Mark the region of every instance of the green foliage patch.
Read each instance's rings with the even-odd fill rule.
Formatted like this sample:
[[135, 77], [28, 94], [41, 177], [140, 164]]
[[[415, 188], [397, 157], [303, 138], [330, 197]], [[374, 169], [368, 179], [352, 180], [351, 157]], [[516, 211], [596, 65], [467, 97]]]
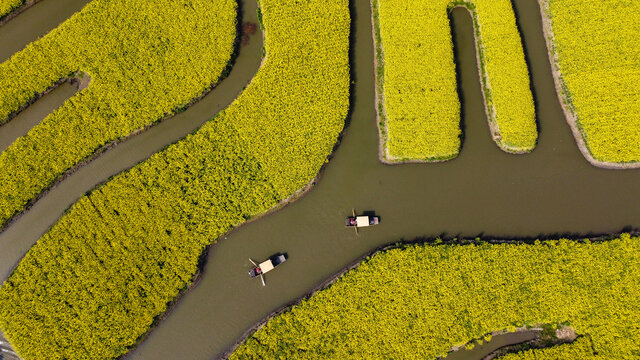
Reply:
[[[633, 359], [640, 348], [640, 269], [640, 239], [624, 234], [619, 239], [603, 242], [547, 241], [530, 244], [409, 246], [380, 253], [340, 278], [332, 285], [271, 320], [262, 328], [247, 338], [233, 354], [231, 359], [433, 359], [448, 352], [455, 345], [463, 345], [473, 339], [480, 339], [492, 332], [526, 325], [567, 323], [579, 334], [588, 334], [593, 342], [593, 349], [604, 359]], [[570, 348], [579, 351], [576, 344]]]

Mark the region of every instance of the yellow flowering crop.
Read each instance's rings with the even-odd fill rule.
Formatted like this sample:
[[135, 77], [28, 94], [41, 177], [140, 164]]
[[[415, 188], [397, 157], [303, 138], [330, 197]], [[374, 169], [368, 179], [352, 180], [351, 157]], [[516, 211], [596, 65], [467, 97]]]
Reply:
[[551, 18], [553, 40], [552, 51], [556, 61], [554, 65], [560, 73], [561, 94], [564, 98], [565, 106], [577, 120], [577, 125], [588, 149], [595, 160], [605, 162], [627, 163], [640, 161], [640, 2], [627, 0], [543, 0], [544, 14]]
[[349, 105], [349, 44], [350, 22], [348, 0], [260, 0], [266, 37], [264, 63], [244, 92], [222, 113], [193, 134], [163, 150], [83, 197], [39, 240], [0, 289], [0, 327], [19, 354], [28, 359], [112, 359], [122, 355], [146, 333], [172, 300], [193, 281], [203, 249], [233, 227], [273, 206], [313, 179], [331, 151], [344, 124]]
[[[589, 336], [588, 347], [600, 357], [571, 357], [559, 359], [635, 359], [640, 352], [640, 239], [624, 234], [618, 239], [601, 242], [580, 242], [565, 240], [542, 241], [534, 244], [414, 245], [377, 254], [340, 278], [331, 286], [272, 319], [262, 328], [248, 337], [230, 359], [434, 359], [447, 353], [455, 345], [462, 345], [474, 339], [482, 339], [489, 333], [527, 325], [568, 323], [578, 334]], [[555, 349], [562, 354], [585, 353], [581, 342], [565, 348]], [[542, 356], [534, 359], [555, 359]]]
[[89, 73], [91, 80], [89, 87], [75, 95], [0, 154], [0, 226], [63, 174], [104, 145], [126, 136], [177, 111], [217, 82], [232, 56], [236, 34], [237, 4], [235, 0], [195, 0], [121, 1], [95, 0], [44, 37], [32, 43], [0, 65], [0, 123], [60, 80], [79, 72]]
[[[612, 357], [594, 352], [589, 334], [585, 334], [586, 336], [579, 337], [572, 344], [564, 344], [547, 348], [526, 350], [507, 354], [501, 357], [500, 360], [607, 360], [616, 359], [616, 356]], [[625, 359], [624, 355], [620, 355], [619, 359]]]
[[13, 10], [21, 6], [26, 1], [22, 0], [0, 0], [0, 19], [11, 12]]
[[401, 0], [373, 0], [378, 36], [382, 51], [379, 55], [378, 62], [383, 68], [379, 89], [383, 94], [381, 112], [385, 158], [390, 161], [415, 160], [440, 160], [454, 158], [460, 149], [460, 105], [456, 91], [456, 77], [450, 26], [447, 11], [457, 5], [467, 7], [473, 15], [479, 47], [481, 76], [489, 119], [494, 130], [494, 138], [503, 150], [514, 152], [525, 152], [533, 149], [537, 140], [534, 105], [529, 86], [528, 72], [510, 0], [475, 0], [466, 2], [446, 0], [420, 0], [408, 2]]

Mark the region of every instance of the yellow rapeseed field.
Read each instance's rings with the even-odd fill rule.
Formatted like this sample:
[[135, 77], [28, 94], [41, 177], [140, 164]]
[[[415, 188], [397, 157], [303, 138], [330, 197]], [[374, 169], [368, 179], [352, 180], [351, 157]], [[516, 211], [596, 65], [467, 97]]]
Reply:
[[384, 78], [378, 83], [383, 93], [382, 130], [387, 160], [440, 160], [454, 158], [460, 149], [460, 105], [456, 89], [456, 76], [448, 11], [454, 6], [464, 6], [470, 10], [474, 19], [479, 48], [483, 88], [490, 121], [494, 130], [494, 137], [500, 147], [509, 152], [525, 152], [533, 149], [537, 140], [534, 105], [529, 86], [529, 76], [510, 0], [475, 0], [466, 2], [446, 0], [420, 0], [409, 2], [401, 0], [374, 0], [374, 9], [379, 40], [382, 50], [378, 59], [384, 70], [377, 73]]
[[640, 352], [640, 238], [623, 234], [617, 239], [596, 242], [560, 240], [543, 241], [532, 244], [410, 245], [377, 254], [342, 276], [332, 285], [272, 319], [263, 327], [249, 336], [233, 354], [230, 359], [435, 359], [446, 354], [454, 346], [461, 346], [475, 339], [487, 339], [489, 333], [530, 325], [550, 325], [567, 324], [578, 334], [588, 337], [587, 348], [600, 356], [590, 357], [582, 341], [567, 347], [560, 347], [535, 357], [511, 357], [510, 360], [551, 359], [594, 360], [617, 359], [634, 360]]
[[288, 0], [260, 0], [266, 37], [265, 42], [266, 57], [261, 68], [242, 94], [222, 113], [207, 123], [195, 133], [155, 154], [151, 158], [124, 172], [80, 199], [32, 248], [0, 289], [0, 328], [21, 356], [27, 359], [111, 359], [121, 356], [146, 333], [172, 300], [193, 281], [203, 249], [233, 227], [270, 208], [313, 179], [326, 160], [343, 127], [349, 105], [349, 49], [350, 15], [347, 0], [307, 0], [299, 2]]
[[[547, 348], [526, 350], [507, 354], [499, 359], [501, 360], [610, 360], [614, 358], [609, 355], [600, 354], [594, 351], [590, 337], [588, 335], [577, 338], [573, 343], [560, 345]], [[626, 358], [620, 354], [620, 359]]]
[[595, 160], [606, 162], [640, 162], [640, 2], [628, 0], [542, 0], [546, 16], [551, 18], [553, 41], [552, 51], [556, 59], [555, 67], [560, 71], [561, 91], [565, 101], [565, 106], [577, 119], [577, 125], [588, 149]]
[[104, 145], [126, 136], [178, 111], [217, 82], [228, 65], [233, 53], [236, 36], [237, 4], [236, 0], [193, 0], [121, 1], [95, 0], [43, 37], [27, 46], [0, 65], [0, 124], [59, 81], [79, 72], [90, 74], [90, 86], [72, 97], [0, 154], [0, 226], [25, 207], [34, 198], [63, 174]]
[[0, 0], [0, 19], [9, 13], [13, 10], [21, 6], [25, 1], [23, 0]]

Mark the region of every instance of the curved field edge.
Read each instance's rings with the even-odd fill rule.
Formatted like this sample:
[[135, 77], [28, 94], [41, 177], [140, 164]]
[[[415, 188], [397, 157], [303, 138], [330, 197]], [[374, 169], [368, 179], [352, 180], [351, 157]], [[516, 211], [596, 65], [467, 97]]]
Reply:
[[591, 338], [588, 336], [581, 336], [571, 343], [558, 345], [554, 347], [545, 348], [523, 349], [497, 357], [494, 359], [507, 360], [535, 360], [539, 359], [550, 360], [601, 360], [610, 359], [610, 357], [598, 353], [594, 350]]
[[[556, 0], [537, 0], [540, 10], [543, 26], [543, 31], [555, 86], [564, 115], [571, 129], [576, 142], [583, 155], [592, 165], [603, 168], [614, 169], [623, 169], [640, 168], [640, 160], [626, 161], [617, 161], [610, 159], [605, 160], [596, 158], [587, 141], [588, 137], [586, 132], [580, 121], [573, 99], [573, 95], [564, 78], [561, 70], [562, 64], [558, 52], [558, 47], [555, 40], [553, 24], [553, 16], [550, 10], [550, 3]], [[601, 6], [602, 12], [613, 11], [606, 3]], [[633, 16], [634, 12], [627, 12], [625, 16]], [[611, 48], [607, 51], [617, 51], [615, 48]], [[620, 12], [616, 12], [616, 16], [619, 16]], [[580, 38], [579, 33], [575, 37]], [[615, 149], [611, 149], [615, 155]], [[630, 141], [629, 146], [634, 144]], [[630, 44], [622, 44], [627, 46]], [[603, 115], [603, 119], [607, 116]]]
[[110, 146], [142, 131], [168, 117], [182, 111], [206, 94], [228, 73], [238, 47], [237, 3], [233, 0], [197, 1], [184, 6], [178, 3], [165, 4], [119, 3], [97, 0], [91, 2], [45, 36], [30, 44], [0, 65], [1, 104], [0, 115], [6, 121], [45, 93], [76, 74], [84, 72], [91, 76], [91, 85], [66, 101], [24, 136], [20, 137], [0, 154], [0, 223], [3, 227], [14, 217], [32, 204], [38, 196], [56, 184], [67, 174], [96, 156]]
[[315, 0], [302, 5], [283, 0], [260, 0], [266, 40], [266, 56], [259, 72], [232, 105], [196, 132], [113, 179], [79, 200], [32, 248], [0, 289], [0, 326], [18, 353], [27, 358], [113, 358], [121, 355], [140, 341], [167, 308], [196, 278], [202, 252], [225, 232], [276, 205], [313, 179], [324, 164], [344, 126], [349, 106], [349, 43], [350, 15], [347, 1], [326, 2]]
[[[502, 120], [503, 126], [509, 126], [508, 131], [501, 131], [494, 100], [494, 95], [492, 91], [487, 70], [486, 51], [482, 36], [482, 25], [478, 18], [475, 1], [453, 0], [446, 2], [447, 6], [442, 10], [449, 13], [456, 7], [465, 8], [470, 14], [474, 24], [473, 29], [475, 47], [476, 61], [483, 94], [485, 111], [494, 142], [505, 152], [519, 154], [531, 152], [537, 143], [537, 133], [533, 100], [529, 84], [530, 82], [527, 65], [524, 59], [523, 47], [518, 29], [515, 23], [515, 16], [509, 0], [509, 10], [514, 20], [513, 26], [516, 32], [518, 43], [515, 47], [514, 52], [523, 56], [517, 57], [515, 67], [524, 69], [519, 75], [520, 84], [515, 87], [525, 89], [519, 92], [520, 97], [512, 101], [519, 101], [526, 104], [523, 110], [525, 121], [521, 121], [515, 125], [516, 131], [510, 121]], [[379, 156], [382, 163], [393, 164], [419, 162], [436, 162], [450, 160], [457, 156], [462, 145], [459, 140], [456, 150], [447, 155], [441, 155], [421, 158], [391, 156], [388, 144], [388, 117], [385, 110], [385, 58], [381, 34], [379, 8], [381, 0], [371, 0], [374, 45], [375, 44], [376, 90], [376, 98], [377, 120], [379, 132]], [[507, 113], [506, 100], [501, 98], [503, 112]], [[500, 71], [494, 70], [494, 81], [500, 80], [496, 74]], [[508, 135], [509, 141], [504, 140], [503, 135]], [[514, 143], [513, 139], [518, 139], [519, 144]], [[500, 93], [504, 93], [503, 89], [498, 89]], [[457, 117], [461, 118], [458, 110]], [[484, 34], [490, 37], [491, 33]], [[450, 52], [453, 54], [453, 45]], [[458, 97], [460, 89], [457, 89]]]
[[434, 358], [445, 355], [455, 347], [504, 329], [510, 331], [527, 324], [566, 324], [592, 340], [594, 350], [604, 358], [631, 359], [640, 349], [640, 330], [634, 326], [640, 319], [640, 305], [635, 301], [640, 293], [640, 238], [625, 233], [616, 238], [532, 241], [527, 243], [507, 242], [458, 241], [432, 244], [401, 244], [381, 249], [327, 281], [312, 294], [255, 326], [251, 334], [224, 356], [232, 359], [283, 358]]

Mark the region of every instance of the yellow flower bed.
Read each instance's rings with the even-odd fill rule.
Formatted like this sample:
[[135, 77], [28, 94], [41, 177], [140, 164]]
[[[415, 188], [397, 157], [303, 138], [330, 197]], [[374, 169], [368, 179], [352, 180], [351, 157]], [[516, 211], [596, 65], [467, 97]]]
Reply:
[[43, 38], [31, 44], [0, 65], [0, 123], [60, 80], [79, 72], [89, 73], [91, 80], [89, 87], [75, 95], [0, 154], [0, 226], [65, 172], [106, 144], [128, 135], [177, 111], [217, 82], [232, 56], [236, 34], [237, 4], [235, 0], [155, 1], [121, 1], [95, 0]]
[[146, 333], [172, 300], [193, 281], [203, 249], [228, 230], [254, 215], [262, 213], [313, 179], [326, 160], [344, 124], [349, 105], [349, 44], [350, 22], [348, 0], [307, 0], [295, 3], [290, 0], [260, 0], [263, 22], [266, 32], [264, 64], [242, 94], [226, 110], [195, 133], [118, 176], [79, 200], [33, 247], [0, 289], [0, 328], [20, 355], [27, 359], [111, 359], [122, 355]]
[[[601, 242], [579, 242], [564, 240], [538, 242], [534, 244], [414, 245], [377, 254], [340, 278], [332, 285], [271, 320], [262, 328], [248, 337], [230, 359], [435, 359], [446, 354], [454, 346], [461, 346], [475, 339], [490, 339], [487, 335], [495, 331], [512, 330], [525, 325], [548, 324], [568, 324], [579, 335], [590, 336], [589, 346], [600, 355], [600, 359], [635, 359], [640, 350], [640, 239], [624, 234], [618, 239]], [[581, 352], [579, 343], [571, 346], [571, 350]]]
[[479, 46], [483, 88], [489, 119], [495, 131], [494, 137], [500, 147], [509, 152], [526, 152], [533, 149], [537, 140], [534, 105], [529, 86], [529, 78], [514, 14], [509, 0], [475, 0], [466, 2], [446, 0], [421, 0], [409, 2], [399, 0], [373, 0], [379, 43], [382, 49], [378, 59], [384, 71], [379, 71], [379, 89], [383, 94], [381, 111], [385, 156], [390, 161], [413, 160], [441, 160], [453, 158], [458, 154], [460, 146], [460, 105], [456, 88], [456, 76], [448, 10], [457, 5], [467, 7], [473, 14]]
[[[618, 358], [595, 353], [590, 340], [591, 339], [587, 336], [580, 337], [570, 344], [565, 344], [548, 348], [538, 349], [534, 349], [507, 354], [500, 358], [500, 360], [608, 360]], [[625, 357], [620, 354], [619, 358], [624, 359]]]
[[22, 0], [0, 0], [0, 19], [15, 9], [21, 6], [26, 1]]
[[578, 127], [590, 153], [597, 161], [623, 163], [640, 161], [640, 36], [640, 2], [634, 1], [606, 0], [584, 0], [580, 1], [562, 0], [542, 0], [546, 13], [551, 19], [554, 44], [552, 50], [557, 59], [556, 66], [561, 76], [561, 91], [566, 100], [565, 107], [576, 116]]

